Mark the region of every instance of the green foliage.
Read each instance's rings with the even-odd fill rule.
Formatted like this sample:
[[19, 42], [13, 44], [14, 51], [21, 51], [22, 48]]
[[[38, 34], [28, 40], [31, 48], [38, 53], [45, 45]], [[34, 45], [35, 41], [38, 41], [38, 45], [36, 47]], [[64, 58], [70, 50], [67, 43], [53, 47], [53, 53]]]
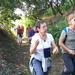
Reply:
[[[7, 1], [1, 0], [0, 3], [0, 4], [2, 8], [6, 8], [14, 10], [14, 8], [18, 8], [17, 7], [21, 8], [22, 6], [22, 4], [20, 0], [5, 0]], [[20, 5], [20, 6], [19, 7], [19, 5]]]
[[[0, 20], [0, 25], [4, 28], [8, 30], [12, 27], [13, 27], [13, 23], [12, 25], [11, 20], [22, 19], [20, 17], [13, 13], [14, 12], [10, 9], [4, 8], [1, 13]], [[6, 13], [6, 11], [7, 11], [7, 12]]]
[[70, 1], [66, 1], [66, 3], [65, 1], [63, 5], [60, 4], [60, 10], [63, 11], [61, 10], [65, 11], [69, 10], [73, 5], [73, 3], [72, 5]]
[[49, 25], [48, 26], [48, 32], [52, 34], [54, 38], [57, 45], [58, 45], [58, 41], [62, 30], [63, 30], [64, 27], [66, 27], [67, 23], [65, 20], [63, 21], [59, 19], [59, 21], [55, 26]]
[[26, 18], [25, 21], [25, 26], [27, 27], [29, 23], [32, 28], [35, 23], [35, 20], [28, 18]]
[[29, 73], [23, 70], [21, 73], [21, 75], [29, 75]]
[[49, 14], [49, 16], [53, 14], [52, 10], [50, 8], [45, 12], [44, 16], [47, 15], [48, 16]]
[[44, 1], [36, 0], [31, 0], [27, 1], [29, 0], [24, 0], [27, 5], [28, 11], [29, 9], [28, 13], [29, 17], [31, 16], [35, 17], [33, 18], [36, 19], [41, 18], [41, 17], [45, 12], [47, 9], [48, 5], [47, 1], [48, 3], [48, 0], [42, 0]]
[[9, 56], [13, 56], [12, 57], [15, 55], [17, 46], [17, 43], [14, 38], [12, 34], [7, 32], [6, 30], [0, 29], [0, 52], [3, 52], [3, 57], [5, 58]]
[[[61, 53], [61, 52], [60, 48], [58, 44], [61, 33], [61, 32], [67, 25], [67, 21], [65, 20], [61, 20], [58, 16], [57, 20], [58, 20], [56, 23], [56, 25], [51, 26], [53, 25], [48, 25], [48, 32], [52, 34], [56, 43], [59, 48], [59, 53]], [[55, 19], [55, 21], [56, 21], [56, 20]], [[58, 54], [58, 56], [59, 56], [59, 55]], [[56, 56], [55, 55], [55, 57], [56, 57]]]
[[[36, 20], [37, 18], [41, 18], [45, 14], [45, 15], [49, 15], [50, 14], [50, 15], [53, 14], [53, 10], [51, 9], [51, 5], [49, 0], [43, 0], [41, 1], [41, 0], [21, 0], [26, 3], [27, 6], [28, 12], [26, 15], [28, 14], [30, 18], [30, 16], [34, 17]], [[58, 7], [56, 5], [54, 6], [52, 2], [52, 6], [56, 13], [60, 12], [57, 9], [59, 9], [61, 11], [67, 10], [71, 8], [75, 2], [74, 0], [62, 0], [62, 2], [60, 4], [57, 4], [58, 5]], [[58, 2], [57, 2], [58, 3]]]
[[[1, 74], [5, 75], [3, 74], [7, 75], [11, 75], [11, 73], [14, 75], [18, 75], [18, 74], [14, 72], [14, 74], [12, 69], [13, 67], [12, 59], [15, 57], [17, 47], [17, 43], [14, 39], [14, 38], [11, 33], [10, 31], [10, 33], [5, 30], [4, 30], [0, 28], [0, 56], [1, 54], [0, 62], [0, 66], [1, 66], [0, 70], [0, 74], [3, 75]], [[3, 60], [1, 60], [2, 57]], [[8, 64], [8, 62], [9, 62], [9, 63]], [[10, 64], [10, 62], [11, 62], [11, 63]]]
[[0, 3], [0, 26], [1, 26], [6, 29], [8, 30], [13, 26], [11, 22], [11, 20], [21, 19], [20, 18], [20, 16], [18, 16], [14, 13], [14, 9], [18, 7], [21, 8], [22, 6], [22, 2], [21, 4], [20, 0], [5, 0], [7, 1], [1, 0]]
[[[53, 14], [53, 10], [51, 8], [49, 0], [41, 0], [43, 1], [39, 0], [5, 0], [7, 1], [2, 0], [1, 2], [0, 0], [0, 6], [1, 4], [0, 11], [1, 11], [0, 14], [0, 21], [1, 25], [5, 28], [7, 28], [7, 30], [11, 28], [10, 27], [14, 26], [11, 24], [11, 20], [21, 19], [19, 15], [18, 17], [15, 13], [14, 15], [14, 11], [16, 8], [20, 8], [27, 11], [26, 13], [25, 11], [26, 16], [32, 19], [36, 20], [42, 18], [43, 15], [47, 15], [48, 16]], [[62, 3], [57, 5], [59, 6], [58, 7], [61, 12], [65, 12], [64, 11], [69, 9], [74, 5], [75, 1], [73, 0], [69, 0], [65, 1], [67, 0], [62, 0]], [[56, 13], [58, 13], [57, 6], [52, 5], [52, 6]], [[21, 3], [24, 2], [25, 2], [26, 6], [25, 4], [26, 8], [25, 9], [24, 5]], [[30, 24], [32, 24], [31, 22]]]
[[13, 64], [11, 63], [7, 63], [7, 61], [5, 60], [1, 60], [0, 63], [1, 68], [0, 69], [0, 74], [3, 75], [1, 74], [6, 75], [10, 75], [13, 73], [13, 74], [14, 75], [18, 75], [18, 74], [14, 72], [14, 74], [13, 72], [11, 68], [13, 67]]

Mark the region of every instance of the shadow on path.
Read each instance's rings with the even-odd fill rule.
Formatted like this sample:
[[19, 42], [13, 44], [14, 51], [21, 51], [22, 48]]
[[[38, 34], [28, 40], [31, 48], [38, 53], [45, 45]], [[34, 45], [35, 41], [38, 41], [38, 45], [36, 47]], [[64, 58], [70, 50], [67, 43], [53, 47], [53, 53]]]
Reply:
[[18, 46], [18, 48], [13, 62], [14, 62], [15, 69], [14, 69], [19, 75], [23, 75], [22, 74], [23, 71], [24, 75], [27, 74], [25, 75], [29, 75], [29, 57], [30, 59], [29, 50], [29, 46], [27, 38], [23, 38], [22, 44]]

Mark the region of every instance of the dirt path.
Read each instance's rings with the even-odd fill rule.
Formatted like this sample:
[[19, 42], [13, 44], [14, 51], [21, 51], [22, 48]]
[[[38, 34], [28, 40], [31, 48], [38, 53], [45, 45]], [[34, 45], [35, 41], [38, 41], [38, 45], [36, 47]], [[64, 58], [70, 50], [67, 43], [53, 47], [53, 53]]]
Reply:
[[[28, 66], [29, 62], [29, 57], [30, 59], [29, 50], [29, 46], [27, 42], [27, 39], [23, 39], [23, 42], [21, 46], [19, 46], [14, 60], [15, 68], [14, 70], [20, 75], [31, 75], [29, 69], [29, 64]], [[60, 75], [60, 73], [63, 68], [63, 62], [61, 58], [61, 55], [52, 55], [52, 67], [51, 74], [48, 75]]]

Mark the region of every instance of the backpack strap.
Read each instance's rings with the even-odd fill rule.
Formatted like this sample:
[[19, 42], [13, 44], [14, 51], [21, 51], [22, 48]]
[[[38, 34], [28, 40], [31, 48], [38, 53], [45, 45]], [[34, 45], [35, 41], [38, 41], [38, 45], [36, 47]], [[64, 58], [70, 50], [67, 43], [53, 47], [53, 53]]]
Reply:
[[65, 27], [64, 30], [66, 33], [65, 39], [64, 40], [64, 44], [67, 38], [67, 34], [69, 30], [69, 28], [67, 27]]
[[66, 33], [66, 35], [69, 30], [69, 27], [65, 27], [64, 30]]

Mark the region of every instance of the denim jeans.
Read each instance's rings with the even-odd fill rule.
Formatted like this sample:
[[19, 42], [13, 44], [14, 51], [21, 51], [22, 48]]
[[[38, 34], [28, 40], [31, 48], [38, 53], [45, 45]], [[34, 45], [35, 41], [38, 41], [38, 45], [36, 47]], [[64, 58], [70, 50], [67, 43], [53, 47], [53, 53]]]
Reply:
[[64, 63], [65, 67], [63, 73], [62, 71], [62, 75], [71, 75], [69, 74], [74, 75], [75, 75], [75, 55], [71, 55], [66, 53], [63, 53], [62, 56]]
[[34, 70], [34, 74], [32, 75], [48, 75], [49, 69], [49, 67], [47, 72], [43, 72], [41, 61], [38, 60], [34, 58], [32, 61], [33, 66]]

